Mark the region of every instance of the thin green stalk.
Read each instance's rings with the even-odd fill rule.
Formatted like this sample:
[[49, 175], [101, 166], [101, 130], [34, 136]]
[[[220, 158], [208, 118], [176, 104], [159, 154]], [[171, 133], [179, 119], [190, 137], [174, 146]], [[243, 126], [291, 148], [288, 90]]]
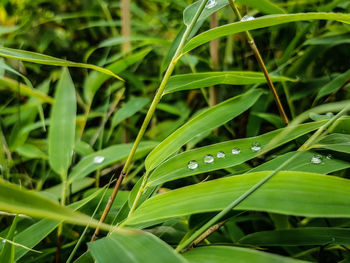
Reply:
[[[184, 33], [177, 49], [168, 67], [164, 76], [156, 93], [154, 97], [151, 105], [142, 124], [138, 134], [136, 138], [132, 148], [128, 156], [124, 166], [121, 172], [114, 188], [111, 196], [100, 219], [100, 223], [103, 223], [111, 207], [118, 192], [120, 186], [124, 178], [127, 174], [128, 169], [131, 163], [137, 148], [143, 136], [161, 98], [163, 94], [166, 85], [175, 68], [176, 65], [181, 56], [181, 52], [186, 41], [195, 24], [204, 8], [208, 0], [203, 0], [195, 15], [192, 20], [190, 25], [186, 29]], [[91, 241], [93, 241], [96, 239], [99, 232], [99, 228], [97, 227]]]
[[297, 153], [295, 154], [289, 159], [283, 163], [275, 170], [256, 184], [242, 195], [236, 199], [223, 210], [220, 212], [194, 233], [184, 242], [180, 244], [176, 249], [177, 252], [180, 252], [189, 246], [208, 229], [213, 225], [223, 218], [226, 214], [236, 207], [262, 186], [286, 166], [290, 163], [318, 139], [321, 134], [333, 123], [343, 115], [350, 108], [350, 104], [342, 110], [335, 116], [323, 125], [305, 142], [303, 146], [299, 148]]
[[[57, 230], [57, 236], [58, 240], [57, 242], [56, 259], [56, 263], [60, 262], [60, 258], [61, 244], [62, 239], [63, 223], [60, 223]], [[66, 195], [67, 191], [67, 187], [68, 185], [66, 179], [66, 175], [62, 175], [62, 188], [60, 204], [63, 206], [65, 205]]]

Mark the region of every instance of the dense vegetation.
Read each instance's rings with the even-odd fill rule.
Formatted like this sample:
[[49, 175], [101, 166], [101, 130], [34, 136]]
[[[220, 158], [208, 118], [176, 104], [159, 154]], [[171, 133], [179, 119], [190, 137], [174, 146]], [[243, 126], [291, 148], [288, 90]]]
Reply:
[[0, 173], [1, 249], [0, 262], [140, 262], [144, 263], [185, 262], [190, 263], [255, 262], [350, 262], [350, 119], [348, 115], [350, 108], [350, 2], [346, 0], [220, 0], [122, 1], [5, 0], [0, 7]]

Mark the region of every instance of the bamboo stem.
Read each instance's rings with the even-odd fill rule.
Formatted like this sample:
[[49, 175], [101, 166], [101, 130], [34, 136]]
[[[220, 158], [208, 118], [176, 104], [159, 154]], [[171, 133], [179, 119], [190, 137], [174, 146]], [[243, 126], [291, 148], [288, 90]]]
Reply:
[[[130, 4], [130, 0], [121, 0], [121, 29], [122, 37], [127, 38], [129, 38], [131, 35], [131, 21]], [[131, 48], [131, 44], [130, 41], [127, 41], [122, 43], [122, 52], [124, 53], [128, 52]]]
[[[219, 66], [219, 38], [210, 41], [210, 54], [213, 65], [213, 67], [212, 67], [214, 71], [218, 70]], [[217, 104], [218, 100], [218, 91], [219, 91], [216, 86], [211, 86], [209, 89], [209, 106], [213, 106]], [[215, 12], [211, 15], [210, 20], [210, 28], [214, 28], [218, 26], [218, 22], [217, 13]]]
[[[134, 143], [132, 148], [128, 156], [124, 166], [120, 174], [111, 196], [107, 204], [99, 221], [99, 223], [103, 223], [106, 217], [109, 212], [123, 180], [126, 175], [137, 148], [145, 132], [150, 121], [163, 94], [166, 85], [170, 77], [174, 70], [177, 63], [180, 58], [182, 49], [185, 43], [197, 20], [205, 6], [208, 0], [203, 0], [200, 6], [192, 20], [190, 25], [186, 29], [183, 35], [179, 45], [166, 71], [166, 72], [154, 97], [151, 105], [142, 124]], [[93, 242], [97, 237], [101, 228], [97, 227], [92, 237], [91, 242]]]
[[[245, 31], [246, 36], [249, 44], [252, 50], [265, 77], [269, 87], [273, 95], [279, 111], [281, 117], [286, 125], [288, 125], [289, 121], [281, 102], [275, 88], [273, 83], [270, 77], [267, 69], [259, 51], [252, 36], [249, 31]], [[234, 0], [229, 0], [230, 5], [239, 20], [243, 19], [237, 7], [234, 2]]]

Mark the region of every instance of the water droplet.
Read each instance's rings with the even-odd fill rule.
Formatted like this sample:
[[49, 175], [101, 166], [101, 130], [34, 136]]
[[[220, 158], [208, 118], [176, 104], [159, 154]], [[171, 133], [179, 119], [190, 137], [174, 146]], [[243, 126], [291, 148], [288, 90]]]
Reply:
[[322, 163], [322, 156], [320, 155], [314, 155], [311, 159], [311, 163], [315, 164], [319, 164]]
[[328, 118], [331, 118], [335, 115], [331, 112], [327, 112], [326, 115]]
[[217, 158], [225, 158], [226, 155], [225, 154], [223, 151], [219, 151], [218, 153], [217, 151]]
[[214, 161], [214, 157], [211, 155], [209, 154], [205, 156], [204, 157], [203, 159], [204, 163], [212, 163]]
[[242, 22], [246, 21], [250, 21], [255, 19], [255, 17], [253, 16], [249, 16], [248, 15], [244, 16], [241, 20]]
[[242, 151], [238, 148], [233, 148], [232, 150], [232, 154], [236, 155], [240, 153]]
[[93, 162], [98, 164], [103, 162], [105, 158], [102, 156], [96, 156], [95, 158], [94, 156]]
[[214, 7], [215, 5], [216, 7], [217, 1], [215, 0], [209, 0], [206, 5], [205, 7], [208, 9], [210, 9]]
[[194, 160], [192, 160], [188, 162], [188, 165], [187, 165], [189, 169], [193, 170], [197, 168], [198, 167], [198, 163]]
[[6, 240], [4, 239], [1, 241], [4, 243], [6, 243]]
[[330, 154], [328, 154], [326, 157], [326, 159], [330, 159], [328, 160], [333, 159], [333, 156]]
[[260, 143], [255, 142], [255, 143], [252, 144], [251, 149], [252, 151], [256, 152], [261, 150], [261, 146]]

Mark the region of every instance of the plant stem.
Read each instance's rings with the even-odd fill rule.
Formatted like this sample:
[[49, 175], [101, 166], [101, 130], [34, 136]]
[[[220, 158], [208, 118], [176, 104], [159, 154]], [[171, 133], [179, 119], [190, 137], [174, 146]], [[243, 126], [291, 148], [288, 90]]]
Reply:
[[350, 107], [350, 105], [342, 110], [318, 129], [303, 145], [303, 146], [299, 148], [297, 153], [295, 154], [289, 159], [283, 163], [276, 169], [271, 173], [256, 184], [236, 199], [223, 210], [220, 212], [194, 233], [186, 240], [176, 248], [176, 252], [180, 252], [185, 249], [189, 246], [203, 234], [208, 229], [216, 223], [221, 219], [229, 212], [236, 207], [262, 186], [280, 171], [290, 163], [311, 145], [316, 141], [319, 137], [328, 127], [342, 116]]
[[[181, 56], [180, 55], [183, 47], [185, 43], [197, 20], [205, 6], [208, 0], [203, 0], [195, 15], [192, 20], [190, 25], [186, 29], [184, 33], [177, 49], [166, 71], [166, 72], [154, 97], [151, 105], [142, 124], [134, 143], [132, 148], [128, 156], [124, 166], [121, 172], [111, 195], [100, 219], [99, 222], [103, 223], [106, 217], [109, 212], [112, 205], [122, 182], [127, 173], [129, 166], [130, 165], [137, 148], [143, 136], [150, 121], [163, 94], [163, 92], [168, 81], [175, 68], [176, 65]], [[101, 228], [97, 227], [92, 237], [91, 241], [95, 241], [97, 237], [100, 229]]]
[[[249, 44], [257, 60], [260, 67], [263, 72], [269, 87], [273, 95], [282, 119], [287, 126], [289, 122], [289, 121], [281, 102], [275, 88], [273, 83], [270, 77], [264, 62], [252, 36], [249, 31], [245, 31], [246, 36]], [[234, 2], [234, 0], [229, 0], [230, 5], [239, 20], [243, 19], [237, 7]]]
[[[63, 223], [60, 223], [57, 230], [57, 236], [58, 240], [57, 241], [56, 258], [56, 263], [59, 263], [60, 261], [60, 257], [61, 245], [62, 237]], [[62, 183], [62, 187], [61, 198], [60, 202], [62, 206], [64, 206], [66, 197], [67, 187], [68, 185], [66, 179], [66, 175], [63, 175], [62, 178], [63, 178]]]

